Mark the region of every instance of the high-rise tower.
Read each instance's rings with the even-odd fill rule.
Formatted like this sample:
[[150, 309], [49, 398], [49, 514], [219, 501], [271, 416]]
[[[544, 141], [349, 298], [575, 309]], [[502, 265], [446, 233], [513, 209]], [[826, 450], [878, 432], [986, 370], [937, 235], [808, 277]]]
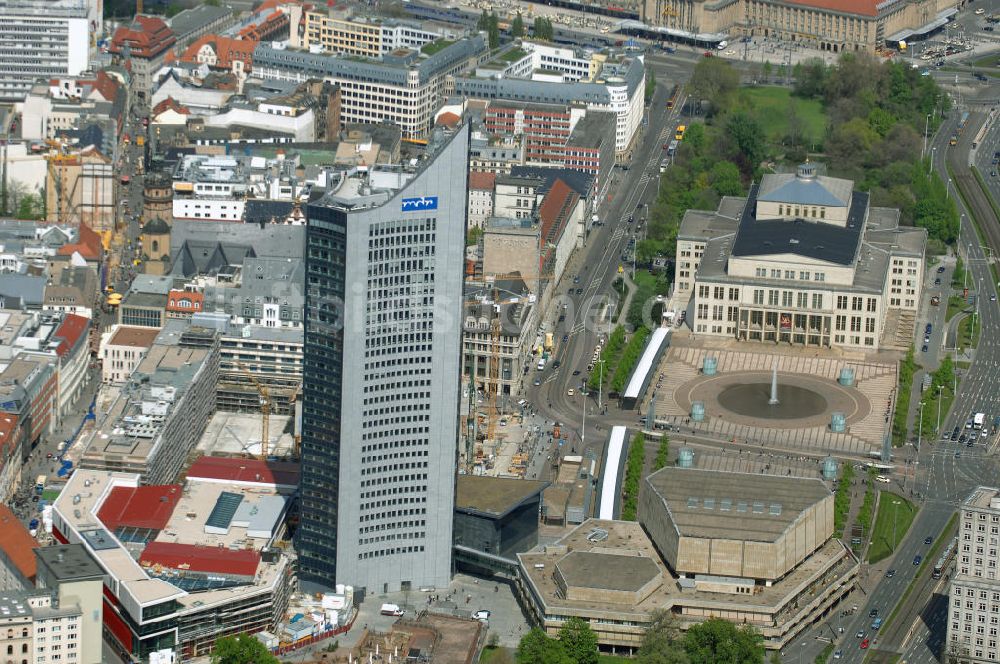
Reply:
[[301, 522], [297, 535], [300, 579], [324, 585], [348, 584], [377, 593], [445, 585], [450, 577], [459, 390], [468, 164], [468, 125], [449, 136], [432, 138], [427, 157], [414, 169], [374, 169], [346, 173], [319, 199], [307, 205], [307, 274], [302, 455]]

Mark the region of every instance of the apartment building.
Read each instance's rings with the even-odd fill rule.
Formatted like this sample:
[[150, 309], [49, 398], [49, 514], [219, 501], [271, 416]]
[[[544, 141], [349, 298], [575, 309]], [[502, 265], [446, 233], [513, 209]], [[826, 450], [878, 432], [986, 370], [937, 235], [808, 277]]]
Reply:
[[384, 56], [378, 61], [293, 50], [282, 44], [261, 44], [255, 49], [253, 59], [255, 75], [267, 80], [286, 80], [302, 82], [312, 78], [325, 79], [339, 86], [341, 93], [341, 115], [343, 123], [392, 123], [399, 126], [404, 138], [426, 138], [431, 128], [435, 113], [446, 92], [446, 83], [474, 67], [486, 51], [486, 44], [482, 35], [475, 35], [449, 44], [430, 55], [411, 49], [398, 49]]
[[450, 579], [462, 327], [441, 321], [461, 321], [466, 228], [469, 130], [466, 124], [450, 134], [434, 134], [430, 155], [413, 169], [345, 173], [343, 180], [307, 207], [306, 269], [307, 281], [302, 449], [301, 523], [297, 532], [300, 580], [325, 586], [346, 582], [373, 594], [447, 585]]
[[425, 29], [419, 25], [392, 20], [372, 17], [355, 16], [331, 7], [328, 11], [314, 10], [305, 12], [304, 25], [303, 47], [313, 51], [318, 50], [330, 54], [344, 54], [376, 59], [398, 49], [415, 49], [441, 38], [441, 33]]
[[1000, 623], [1000, 582], [997, 575], [1000, 545], [1000, 488], [977, 487], [961, 505], [955, 566], [948, 593], [947, 639], [944, 647], [945, 660], [973, 664], [984, 664], [1000, 661], [1000, 650], [998, 646]]
[[0, 101], [21, 102], [39, 78], [48, 79], [66, 76], [76, 76], [87, 69], [91, 50], [90, 39], [90, 23], [93, 11], [85, 0], [61, 0], [54, 2], [35, 0], [0, 0], [0, 44], [5, 45], [0, 51]]
[[693, 304], [691, 323], [694, 333], [750, 341], [837, 347], [884, 348], [908, 347], [912, 340], [922, 280], [926, 230], [899, 227], [899, 210], [870, 207], [868, 194], [854, 190], [852, 181], [818, 175], [815, 164], [802, 164], [795, 174], [767, 174], [746, 199], [724, 199], [716, 212], [689, 211], [683, 218], [677, 241], [675, 306], [684, 309]]
[[102, 363], [102, 381], [109, 384], [124, 385], [128, 380], [154, 342], [159, 332], [159, 328], [145, 327], [137, 327], [115, 324], [102, 336], [98, 355]]

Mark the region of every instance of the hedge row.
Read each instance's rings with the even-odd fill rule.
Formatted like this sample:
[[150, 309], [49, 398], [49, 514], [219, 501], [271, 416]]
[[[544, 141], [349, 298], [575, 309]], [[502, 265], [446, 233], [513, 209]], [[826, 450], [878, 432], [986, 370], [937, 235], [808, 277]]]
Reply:
[[637, 432], [633, 438], [630, 447], [626, 467], [623, 491], [623, 499], [621, 515], [622, 520], [631, 521], [636, 521], [639, 488], [645, 456], [644, 444], [645, 440], [643, 432]]
[[848, 463], [844, 463], [838, 487], [835, 496], [835, 532], [837, 537], [842, 538], [851, 503], [851, 483], [854, 477], [854, 467]]
[[623, 352], [614, 372], [611, 382], [611, 391], [620, 392], [624, 389], [626, 382], [638, 363], [645, 348], [646, 343], [651, 333], [647, 327], [639, 327], [633, 334]]
[[668, 459], [669, 445], [669, 440], [667, 436], [663, 435], [660, 440], [656, 458], [654, 464], [654, 471], [659, 470], [665, 467]]

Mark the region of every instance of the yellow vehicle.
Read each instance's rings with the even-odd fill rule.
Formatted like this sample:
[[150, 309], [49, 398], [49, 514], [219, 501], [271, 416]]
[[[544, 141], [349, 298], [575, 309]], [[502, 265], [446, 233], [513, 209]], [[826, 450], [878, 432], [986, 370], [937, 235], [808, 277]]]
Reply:
[[683, 140], [684, 135], [686, 130], [686, 125], [679, 125], [676, 130], [675, 136], [675, 140], [679, 141]]
[[140, 147], [144, 146], [144, 136], [142, 135], [137, 135], [136, 140], [136, 145]]

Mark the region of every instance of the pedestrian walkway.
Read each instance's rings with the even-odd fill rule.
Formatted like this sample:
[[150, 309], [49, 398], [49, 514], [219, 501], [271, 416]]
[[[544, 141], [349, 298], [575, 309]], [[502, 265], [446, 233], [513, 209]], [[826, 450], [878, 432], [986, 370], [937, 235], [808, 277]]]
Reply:
[[690, 412], [681, 392], [700, 380], [706, 357], [715, 357], [719, 375], [742, 373], [768, 374], [776, 364], [779, 373], [816, 377], [835, 382], [844, 368], [853, 369], [856, 392], [870, 403], [870, 408], [859, 408], [856, 419], [848, 421], [848, 428], [843, 434], [831, 431], [829, 425], [775, 428], [774, 421], [761, 419], [758, 423], [749, 424], [727, 420], [721, 413], [708, 412], [705, 420], [695, 425], [698, 429], [736, 441], [748, 441], [787, 449], [866, 456], [879, 449], [887, 426], [886, 422], [897, 381], [896, 365], [862, 358], [849, 359], [802, 352], [775, 354], [762, 351], [722, 349], [688, 346], [672, 346], [659, 367], [660, 380], [651, 394], [655, 394], [656, 419], [672, 423], [689, 420]]

